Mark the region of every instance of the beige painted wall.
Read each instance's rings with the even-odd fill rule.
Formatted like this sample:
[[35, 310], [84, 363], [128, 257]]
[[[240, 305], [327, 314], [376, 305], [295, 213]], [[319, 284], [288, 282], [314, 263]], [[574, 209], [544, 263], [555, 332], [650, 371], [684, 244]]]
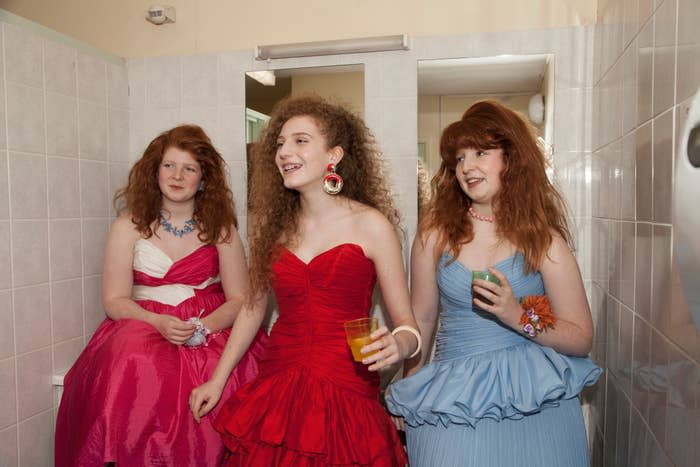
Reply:
[[148, 6], [159, 2], [155, 0], [10, 0], [0, 0], [1, 8], [102, 49], [126, 58], [135, 57], [182, 54], [248, 49], [261, 44], [284, 43], [404, 33], [416, 36], [460, 34], [465, 33], [563, 27], [594, 24], [596, 17], [596, 0], [492, 0], [488, 2], [477, 0], [307, 0], [300, 2], [276, 0], [254, 3], [241, 0], [165, 0], [161, 3], [176, 7], [177, 23], [155, 26], [144, 20]]
[[360, 115], [364, 114], [364, 72], [351, 72], [349, 73], [329, 73], [307, 74], [292, 76], [292, 95], [297, 95], [307, 93], [314, 93], [320, 96], [348, 106]]

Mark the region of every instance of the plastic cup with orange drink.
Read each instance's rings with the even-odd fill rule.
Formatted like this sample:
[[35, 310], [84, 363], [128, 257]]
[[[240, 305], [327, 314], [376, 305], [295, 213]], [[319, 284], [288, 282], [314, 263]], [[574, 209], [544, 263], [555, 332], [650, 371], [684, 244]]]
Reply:
[[344, 327], [348, 344], [352, 352], [354, 361], [359, 362], [378, 351], [374, 351], [362, 355], [360, 351], [363, 347], [370, 344], [374, 341], [370, 336], [378, 327], [377, 319], [373, 317], [367, 317], [344, 322]]

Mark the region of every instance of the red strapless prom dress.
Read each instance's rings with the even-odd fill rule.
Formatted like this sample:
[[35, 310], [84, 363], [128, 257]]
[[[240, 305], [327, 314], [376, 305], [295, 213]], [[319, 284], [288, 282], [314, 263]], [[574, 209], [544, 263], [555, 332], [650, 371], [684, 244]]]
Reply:
[[[115, 461], [118, 466], [220, 466], [224, 449], [221, 438], [207, 417], [198, 425], [189, 411], [188, 399], [192, 389], [208, 380], [213, 372], [228, 338], [229, 330], [223, 330], [211, 336], [207, 345], [195, 348], [174, 345], [165, 340], [154, 327], [141, 321], [105, 319], [64, 379], [64, 391], [58, 414], [56, 429], [55, 462], [58, 467], [98, 466]], [[219, 277], [219, 262], [216, 246], [203, 246], [186, 257], [175, 262], [148, 240], [138, 240], [134, 248], [134, 265], [133, 297], [144, 309], [157, 313], [169, 314], [184, 320], [193, 316], [205, 316], [221, 305], [225, 300]], [[223, 394], [227, 396], [256, 375], [266, 336], [261, 332], [230, 378]]]
[[286, 249], [282, 249], [279, 259], [273, 265], [272, 286], [276, 295], [279, 313], [262, 360], [258, 377], [235, 393], [224, 405], [214, 424], [222, 434], [229, 452], [226, 466], [291, 466], [298, 467], [343, 466], [403, 466], [406, 462], [405, 454], [392, 421], [379, 402], [379, 378], [375, 372], [369, 372], [366, 365], [354, 362], [344, 334], [343, 322], [368, 316], [376, 276], [373, 262], [365, 256], [361, 247], [353, 244], [342, 244], [319, 255], [306, 264]]

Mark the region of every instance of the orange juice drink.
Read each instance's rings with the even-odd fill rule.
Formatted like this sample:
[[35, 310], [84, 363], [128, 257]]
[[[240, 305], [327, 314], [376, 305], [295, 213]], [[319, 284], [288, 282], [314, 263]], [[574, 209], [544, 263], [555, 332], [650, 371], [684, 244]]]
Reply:
[[374, 341], [368, 336], [363, 337], [359, 337], [352, 339], [348, 339], [348, 343], [351, 349], [354, 361], [360, 362], [366, 357], [372, 355], [377, 352], [376, 350], [365, 354], [361, 354], [361, 348], [372, 343]]
[[348, 344], [351, 349], [354, 361], [359, 362], [364, 358], [376, 352], [372, 352], [365, 354], [360, 353], [361, 348], [373, 342], [373, 340], [370, 336], [372, 332], [376, 330], [378, 326], [377, 319], [372, 317], [362, 318], [345, 322], [344, 327]]

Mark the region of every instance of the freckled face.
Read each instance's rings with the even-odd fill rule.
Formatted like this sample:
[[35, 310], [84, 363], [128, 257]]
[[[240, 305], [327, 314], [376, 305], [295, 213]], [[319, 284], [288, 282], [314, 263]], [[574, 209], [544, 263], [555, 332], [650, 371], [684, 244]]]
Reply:
[[190, 201], [196, 194], [202, 179], [202, 172], [199, 162], [188, 152], [175, 147], [170, 147], [165, 152], [158, 171], [158, 182], [160, 190], [164, 197], [174, 202]]

